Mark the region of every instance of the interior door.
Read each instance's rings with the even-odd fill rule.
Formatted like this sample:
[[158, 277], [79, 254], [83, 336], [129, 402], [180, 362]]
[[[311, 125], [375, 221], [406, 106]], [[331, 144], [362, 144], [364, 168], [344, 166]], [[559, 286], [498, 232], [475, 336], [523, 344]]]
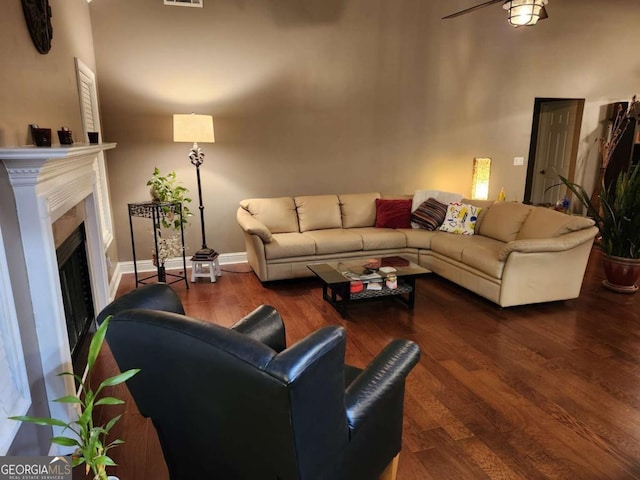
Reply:
[[525, 201], [534, 204], [551, 205], [562, 199], [567, 193], [566, 189], [561, 187], [549, 188], [560, 183], [559, 174], [571, 180], [574, 176], [577, 151], [584, 100], [574, 99], [536, 99], [536, 104], [534, 110], [534, 127], [532, 131], [532, 139], [529, 158], [533, 160], [528, 165], [527, 183], [525, 191]]

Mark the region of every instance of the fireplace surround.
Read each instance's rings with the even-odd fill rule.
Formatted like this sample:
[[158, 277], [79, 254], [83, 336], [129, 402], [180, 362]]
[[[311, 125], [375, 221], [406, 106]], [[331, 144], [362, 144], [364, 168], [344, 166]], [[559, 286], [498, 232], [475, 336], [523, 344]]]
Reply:
[[[51, 416], [68, 422], [77, 416], [74, 405], [52, 402], [56, 398], [73, 394], [75, 390], [74, 380], [69, 376], [57, 376], [60, 372], [73, 370], [52, 224], [73, 207], [81, 205], [85, 212], [86, 249], [94, 313], [98, 312], [109, 303], [109, 283], [105, 256], [111, 234], [103, 228], [111, 224], [103, 152], [116, 147], [114, 143], [97, 144], [78, 144], [71, 146], [43, 148], [33, 147], [0, 148], [0, 159], [5, 165], [15, 200], [37, 337], [39, 358], [42, 368], [47, 399]], [[61, 432], [54, 430], [55, 436]]]

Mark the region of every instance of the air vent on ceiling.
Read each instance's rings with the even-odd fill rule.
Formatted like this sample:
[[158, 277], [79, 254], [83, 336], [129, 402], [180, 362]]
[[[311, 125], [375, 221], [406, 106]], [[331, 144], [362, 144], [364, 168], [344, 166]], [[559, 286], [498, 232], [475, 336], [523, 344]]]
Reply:
[[203, 6], [203, 0], [163, 0], [165, 5], [178, 6], [194, 7], [198, 7], [202, 8]]

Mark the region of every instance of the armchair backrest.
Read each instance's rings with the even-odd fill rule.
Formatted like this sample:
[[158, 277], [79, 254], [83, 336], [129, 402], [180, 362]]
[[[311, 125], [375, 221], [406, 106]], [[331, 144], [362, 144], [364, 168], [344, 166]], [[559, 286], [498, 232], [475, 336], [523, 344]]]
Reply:
[[180, 314], [149, 310], [125, 310], [113, 315], [107, 334], [108, 344], [121, 370], [138, 367], [142, 371], [127, 383], [141, 413], [151, 418], [157, 430], [172, 480], [203, 478], [240, 479], [339, 479], [339, 458], [349, 438], [344, 399], [344, 364], [345, 334], [341, 327], [325, 327], [290, 348], [279, 353], [246, 335], [213, 324], [192, 319]]

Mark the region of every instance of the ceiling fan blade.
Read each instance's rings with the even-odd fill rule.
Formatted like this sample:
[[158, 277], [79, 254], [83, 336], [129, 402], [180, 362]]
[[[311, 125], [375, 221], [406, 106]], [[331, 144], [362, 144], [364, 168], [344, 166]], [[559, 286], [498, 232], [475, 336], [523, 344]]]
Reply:
[[484, 3], [462, 10], [444, 17], [441, 19], [447, 19], [452, 18], [472, 12], [491, 5], [497, 3], [504, 2], [504, 0], [490, 0]]

